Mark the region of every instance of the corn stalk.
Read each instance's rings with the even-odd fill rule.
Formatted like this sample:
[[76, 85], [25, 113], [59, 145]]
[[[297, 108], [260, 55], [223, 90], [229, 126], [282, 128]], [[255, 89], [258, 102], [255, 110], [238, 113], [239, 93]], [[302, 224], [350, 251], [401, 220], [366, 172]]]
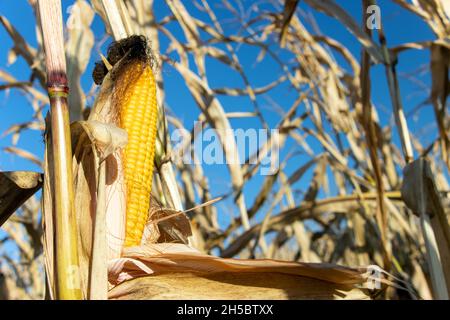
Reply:
[[50, 103], [50, 126], [47, 138], [51, 142], [47, 144], [47, 154], [51, 155], [49, 165], [54, 213], [55, 237], [55, 293], [57, 299], [81, 299], [78, 273], [77, 230], [73, 204], [72, 155], [69, 122], [69, 111], [67, 103], [67, 98], [69, 89], [66, 74], [66, 65], [64, 49], [61, 4], [59, 0], [41, 1], [38, 4], [45, 54], [47, 77], [47, 86]]

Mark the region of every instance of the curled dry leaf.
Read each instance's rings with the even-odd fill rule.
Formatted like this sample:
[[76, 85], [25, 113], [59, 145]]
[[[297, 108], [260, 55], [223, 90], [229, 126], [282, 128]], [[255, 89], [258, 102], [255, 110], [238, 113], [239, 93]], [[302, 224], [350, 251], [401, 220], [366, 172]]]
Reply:
[[[149, 216], [149, 221], [147, 222], [142, 241], [143, 245], [147, 244], [162, 243], [181, 243], [188, 244], [188, 239], [192, 234], [190, 222], [188, 218], [184, 212], [162, 207], [156, 205], [152, 205]], [[154, 204], [156, 199], [152, 199]]]

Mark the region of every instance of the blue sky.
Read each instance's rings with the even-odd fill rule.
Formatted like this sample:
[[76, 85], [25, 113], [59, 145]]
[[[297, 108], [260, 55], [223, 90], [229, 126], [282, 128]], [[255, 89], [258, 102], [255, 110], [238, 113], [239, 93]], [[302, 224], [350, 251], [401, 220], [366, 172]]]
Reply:
[[[1, 136], [12, 124], [30, 121], [32, 109], [26, 97], [18, 90], [0, 91], [0, 170], [40, 170], [38, 166], [28, 161], [4, 152], [3, 148], [11, 145], [11, 136]], [[417, 17], [387, 0], [377, 1], [381, 8], [382, 18], [389, 47], [408, 42], [430, 40], [435, 38], [428, 26]], [[419, 85], [405, 78], [406, 74], [413, 72], [424, 65], [425, 71], [418, 78], [429, 88], [430, 78], [428, 67], [429, 55], [428, 51], [411, 50], [401, 54], [398, 66], [402, 99], [406, 112], [413, 109], [427, 98], [428, 93], [420, 89]], [[191, 128], [198, 116], [199, 110], [180, 76], [169, 66], [165, 66], [162, 70], [165, 82], [167, 105], [172, 113], [182, 120], [187, 128]], [[0, 14], [6, 17], [32, 46], [37, 47], [35, 32], [35, 19], [31, 8], [26, 0], [2, 0], [0, 4]], [[274, 80], [274, 74], [281, 74], [280, 68], [270, 57], [266, 57], [261, 64], [255, 65], [255, 60], [259, 53], [257, 49], [243, 46], [237, 53], [253, 87], [264, 86]], [[311, 10], [301, 1], [299, 7], [311, 13], [322, 33], [339, 41], [349, 49], [355, 57], [359, 60], [361, 47], [351, 33], [335, 20], [323, 14]], [[371, 71], [372, 81], [372, 100], [377, 109], [382, 124], [393, 123], [391, 103], [383, 66], [374, 66]], [[273, 126], [279, 121], [279, 116], [274, 110], [272, 102], [276, 102], [285, 111], [296, 97], [296, 93], [285, 84], [267, 94], [258, 97], [258, 102], [269, 125]], [[0, 69], [12, 74], [20, 81], [28, 81], [31, 71], [20, 56], [13, 65], [7, 65], [7, 57], [13, 43], [3, 28], [0, 28]], [[242, 86], [243, 82], [239, 75], [215, 61], [208, 59], [206, 63], [211, 88], [227, 86], [234, 87]], [[231, 185], [226, 165], [203, 166], [210, 183], [213, 196], [220, 195], [230, 190]], [[426, 127], [434, 118], [431, 105], [426, 105], [416, 116], [407, 119], [411, 131], [418, 134], [422, 130], [429, 130], [422, 138], [423, 143], [428, 143], [436, 137], [436, 129]], [[17, 147], [30, 151], [43, 158], [43, 146], [41, 132], [29, 130], [21, 134]], [[243, 111], [253, 111], [253, 106], [248, 98], [221, 97], [220, 100], [226, 112]], [[336, 1], [351, 14], [357, 22], [361, 22], [361, 1], [355, 0]], [[247, 206], [250, 207], [264, 177], [256, 176], [245, 188]], [[231, 119], [231, 125], [236, 128], [259, 128], [261, 123], [255, 118], [243, 119]], [[93, 63], [99, 56], [99, 52], [94, 48], [91, 60], [81, 84], [86, 91], [90, 88]], [[92, 26], [97, 42], [105, 32], [101, 21], [97, 15]], [[155, 10], [158, 20], [170, 12], [163, 1], [156, 0]], [[288, 174], [310, 159], [300, 154], [291, 159], [295, 163], [286, 170]], [[230, 200], [217, 205], [225, 217], [236, 211]], [[219, 1], [210, 4], [213, 9], [217, 7], [217, 15], [222, 22], [230, 18], [230, 14], [219, 7]], [[187, 8], [192, 14], [206, 20], [207, 17], [188, 1], [184, 1]], [[299, 151], [292, 141], [288, 141], [286, 149], [280, 156], [285, 157], [289, 151]], [[183, 39], [181, 28], [172, 22], [168, 29]], [[235, 24], [225, 25], [226, 34], [233, 34], [237, 32]], [[67, 8], [73, 2], [63, 0], [64, 21], [68, 18]], [[164, 36], [161, 40], [162, 52], [166, 50], [168, 42]], [[312, 140], [308, 140], [315, 151], [320, 152], [321, 148]], [[109, 40], [99, 49], [104, 53]], [[279, 50], [280, 59], [286, 56], [286, 52]], [[302, 181], [307, 181], [312, 176], [310, 171]], [[245, 0], [244, 5], [248, 6], [253, 1]], [[301, 190], [304, 186], [301, 181], [297, 188]], [[393, 138], [398, 141], [395, 129]], [[335, 55], [336, 59], [343, 63], [339, 56]]]

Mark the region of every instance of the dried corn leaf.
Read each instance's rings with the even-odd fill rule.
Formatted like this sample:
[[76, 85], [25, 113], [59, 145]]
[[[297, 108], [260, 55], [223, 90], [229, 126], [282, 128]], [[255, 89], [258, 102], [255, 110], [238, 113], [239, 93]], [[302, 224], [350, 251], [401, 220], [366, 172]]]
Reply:
[[112, 34], [111, 28], [109, 25], [104, 8], [102, 2], [102, 0], [91, 0], [92, 6], [96, 13], [101, 17], [104, 22], [104, 24], [106, 31], [108, 34]]
[[281, 24], [280, 39], [281, 46], [283, 47], [285, 46], [286, 38], [287, 31], [292, 17], [294, 14], [297, 7], [297, 5], [299, 1], [297, 0], [285, 0], [283, 12], [283, 15]]
[[85, 107], [85, 96], [81, 86], [80, 79], [86, 68], [90, 58], [90, 53], [94, 43], [94, 36], [90, 26], [94, 18], [94, 11], [86, 0], [77, 0], [71, 7], [71, 14], [68, 19], [67, 25], [68, 34], [68, 38], [65, 45], [67, 65], [67, 74], [70, 90], [70, 94], [68, 97], [68, 102], [70, 106], [70, 117], [72, 121], [77, 121], [82, 119], [82, 113]]
[[42, 174], [36, 172], [26, 171], [14, 171], [12, 172], [0, 172], [0, 226], [30, 197], [38, 190], [42, 187]]
[[380, 48], [373, 42], [371, 38], [366, 35], [361, 28], [351, 16], [344, 10], [333, 0], [305, 0], [305, 2], [313, 8], [339, 20], [342, 24], [346, 26], [347, 28], [367, 50], [376, 63], [383, 63], [384, 61], [383, 55]]
[[[404, 178], [402, 186], [402, 197], [407, 205], [414, 213], [422, 218], [423, 215], [430, 215], [434, 235], [424, 234], [424, 238], [431, 237], [436, 239], [425, 240], [431, 244], [427, 246], [428, 255], [430, 254], [432, 260], [434, 256], [438, 263], [442, 264], [442, 268], [446, 285], [441, 284], [441, 278], [435, 281], [440, 283], [438, 288], [434, 288], [435, 290], [444, 291], [446, 286], [447, 294], [450, 295], [450, 230], [449, 221], [440, 198], [429, 163], [423, 159], [419, 159], [405, 166], [404, 173]], [[433, 247], [434, 241], [438, 251]]]
[[436, 121], [438, 128], [440, 137], [441, 151], [443, 159], [446, 163], [448, 168], [450, 168], [450, 137], [449, 135], [450, 129], [446, 122], [447, 116], [446, 112], [447, 108], [446, 106], [447, 98], [450, 92], [449, 76], [448, 73], [450, 65], [450, 48], [441, 45], [433, 44], [430, 49], [431, 51], [431, 58], [430, 67], [432, 75], [432, 82], [431, 95], [430, 99], [434, 107]]
[[244, 183], [243, 175], [236, 143], [235, 138], [227, 133], [231, 131], [231, 126], [222, 106], [218, 99], [214, 95], [206, 82], [201, 79], [185, 66], [175, 62], [173, 65], [184, 78], [192, 95], [200, 108], [205, 114], [208, 121], [216, 131], [222, 144], [228, 166], [230, 171], [233, 187], [237, 193], [236, 202], [240, 212], [243, 226], [247, 229], [250, 227], [247, 212], [244, 195], [239, 191], [242, 187]]
[[16, 29], [11, 24], [4, 16], [0, 16], [0, 21], [3, 26], [10, 36], [14, 43], [13, 53], [14, 53], [22, 56], [30, 67], [34, 70], [42, 86], [45, 87], [45, 73], [43, 72], [43, 68], [42, 61], [37, 61], [37, 52], [34, 48], [29, 45]]
[[19, 81], [14, 77], [6, 72], [2, 70], [0, 70], [0, 78], [8, 82], [9, 83], [16, 84], [20, 83], [20, 84], [19, 88], [25, 92], [28, 93], [34, 98], [44, 103], [44, 104], [48, 104], [49, 102], [48, 96], [35, 88], [25, 83]]
[[20, 148], [14, 147], [5, 147], [3, 150], [6, 152], [10, 153], [23, 158], [32, 162], [41, 167], [42, 167], [42, 161], [39, 159], [32, 153], [28, 151], [24, 150]]
[[[352, 195], [335, 197], [316, 201], [311, 203], [307, 202], [298, 207], [286, 210], [270, 218], [270, 219], [267, 223], [267, 231], [279, 229], [291, 223], [296, 220], [312, 219], [326, 213], [343, 214], [350, 214], [361, 207], [361, 201], [364, 200], [371, 208], [375, 208], [377, 195], [374, 193], [364, 193], [362, 200], [359, 195]], [[250, 229], [239, 236], [226, 248], [221, 252], [221, 256], [226, 257], [231, 257], [239, 253], [255, 236], [259, 234], [261, 228], [261, 224], [257, 224]], [[391, 200], [400, 201], [396, 196]]]

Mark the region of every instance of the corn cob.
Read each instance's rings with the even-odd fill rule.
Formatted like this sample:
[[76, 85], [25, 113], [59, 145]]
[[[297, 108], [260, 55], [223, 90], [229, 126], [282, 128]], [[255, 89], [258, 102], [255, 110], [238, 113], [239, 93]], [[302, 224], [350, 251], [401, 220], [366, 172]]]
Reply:
[[148, 218], [152, 181], [157, 123], [156, 85], [151, 66], [145, 62], [136, 60], [128, 65], [123, 71], [121, 82], [127, 86], [119, 100], [120, 107], [119, 118], [120, 126], [128, 132], [128, 143], [123, 152], [123, 160], [124, 176], [126, 187], [126, 218], [125, 247], [135, 246], [140, 244], [146, 222]]

